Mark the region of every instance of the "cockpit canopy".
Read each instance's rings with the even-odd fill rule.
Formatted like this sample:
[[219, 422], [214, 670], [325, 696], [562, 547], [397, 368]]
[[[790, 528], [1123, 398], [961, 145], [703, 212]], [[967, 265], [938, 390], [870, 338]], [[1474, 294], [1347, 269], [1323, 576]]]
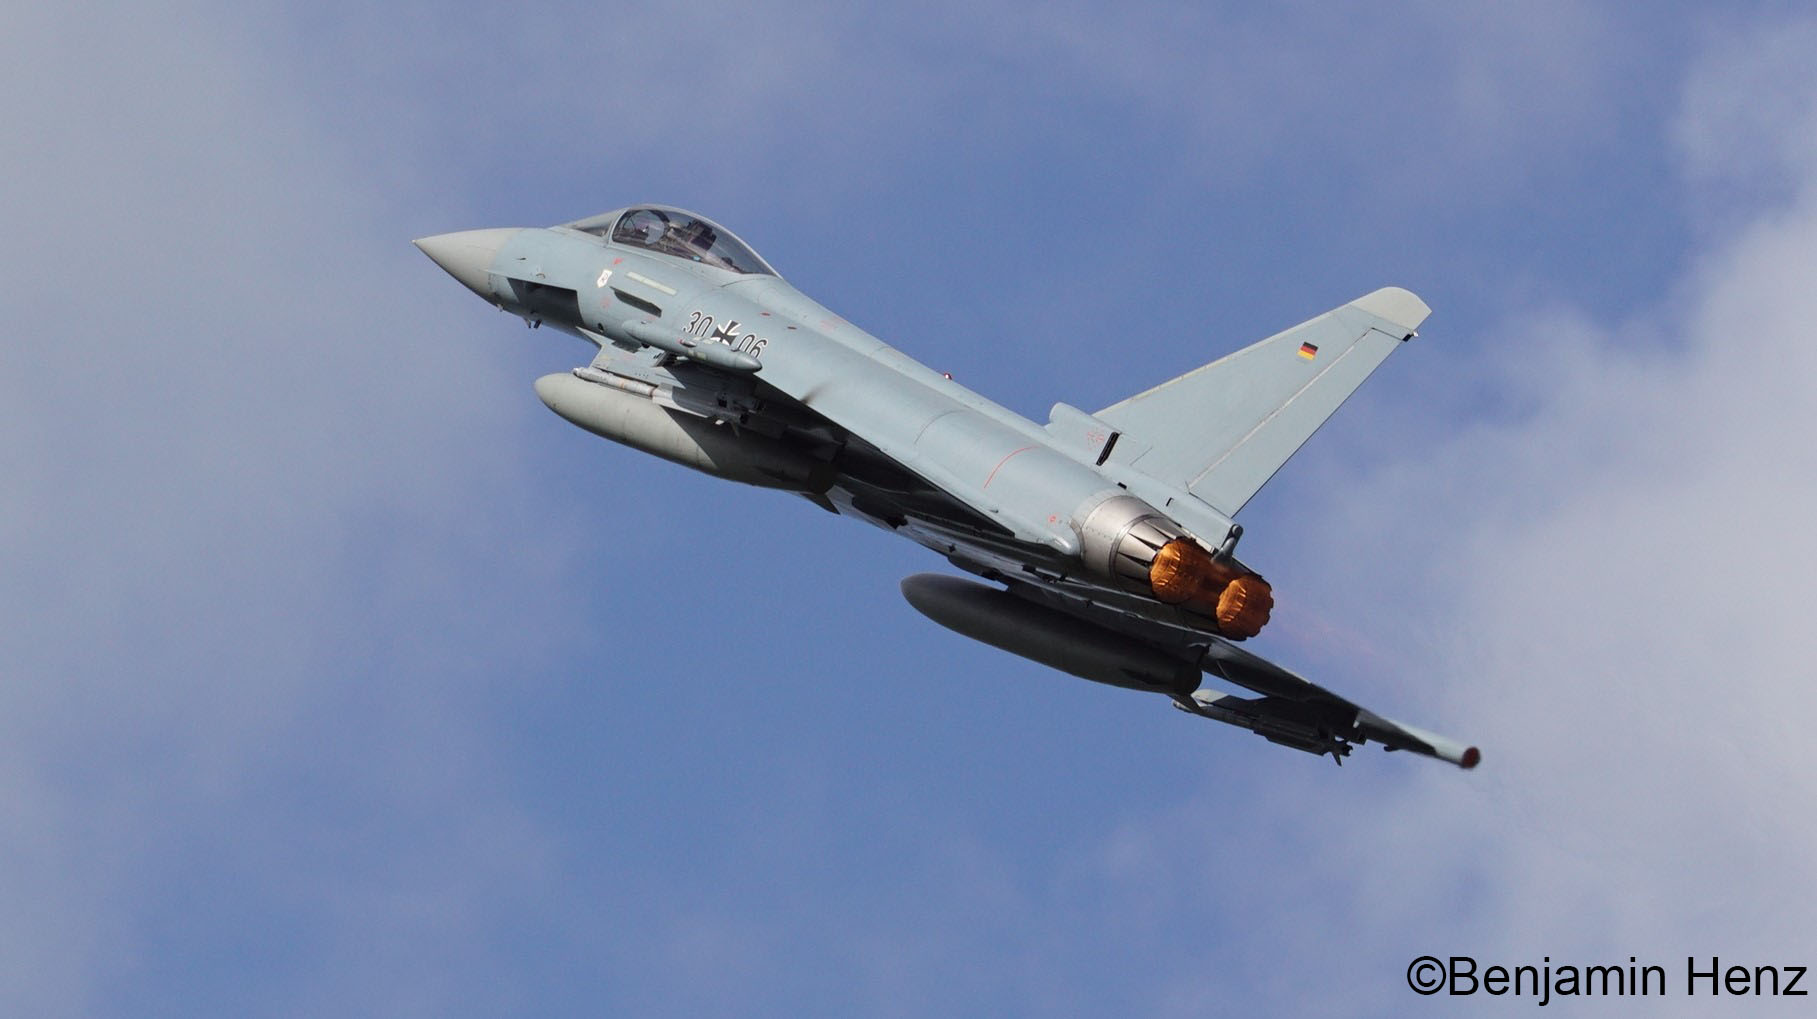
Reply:
[[645, 206], [573, 223], [573, 227], [619, 243], [685, 259], [742, 274], [776, 275], [775, 271], [751, 249], [727, 230], [701, 217], [673, 208]]

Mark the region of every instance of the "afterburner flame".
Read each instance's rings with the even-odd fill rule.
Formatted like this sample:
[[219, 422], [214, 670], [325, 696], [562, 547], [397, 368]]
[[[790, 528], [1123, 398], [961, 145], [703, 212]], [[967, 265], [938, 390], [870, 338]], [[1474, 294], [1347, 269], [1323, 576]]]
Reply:
[[1256, 635], [1269, 620], [1273, 604], [1271, 586], [1259, 576], [1248, 574], [1236, 578], [1225, 588], [1217, 603], [1216, 616], [1220, 629], [1230, 637], [1244, 638]]
[[1183, 605], [1214, 617], [1221, 633], [1240, 639], [1255, 636], [1268, 621], [1273, 604], [1271, 587], [1258, 575], [1241, 572], [1227, 560], [1217, 559], [1191, 539], [1181, 538], [1169, 542], [1156, 553], [1149, 574], [1149, 582], [1157, 599], [1165, 603]]
[[1192, 602], [1215, 605], [1227, 585], [1237, 578], [1237, 572], [1227, 564], [1216, 561], [1205, 550], [1189, 539], [1179, 538], [1168, 542], [1156, 553], [1150, 569], [1150, 583], [1158, 599], [1169, 604]]

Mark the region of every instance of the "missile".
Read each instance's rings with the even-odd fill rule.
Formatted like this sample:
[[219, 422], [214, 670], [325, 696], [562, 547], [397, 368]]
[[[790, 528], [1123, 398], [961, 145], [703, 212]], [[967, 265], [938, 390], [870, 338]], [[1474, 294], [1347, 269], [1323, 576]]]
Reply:
[[1200, 685], [1201, 671], [1197, 664], [1099, 626], [1040, 605], [990, 586], [942, 574], [915, 574], [901, 581], [903, 596], [922, 614], [957, 633], [1081, 678], [1132, 689], [1186, 697]]

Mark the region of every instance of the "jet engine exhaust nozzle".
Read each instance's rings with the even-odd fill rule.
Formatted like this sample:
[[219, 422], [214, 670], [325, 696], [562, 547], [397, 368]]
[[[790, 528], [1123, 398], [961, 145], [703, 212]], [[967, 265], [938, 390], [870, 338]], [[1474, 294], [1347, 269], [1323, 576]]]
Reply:
[[1257, 635], [1269, 619], [1273, 605], [1272, 590], [1267, 582], [1228, 557], [1214, 556], [1181, 527], [1141, 500], [1128, 496], [1114, 496], [1090, 509], [1080, 530], [1085, 561], [1089, 568], [1135, 593], [1151, 596], [1164, 604], [1175, 605], [1214, 620], [1218, 634], [1238, 640]]
[[1157, 599], [1170, 604], [1182, 604], [1204, 613], [1207, 608], [1225, 635], [1240, 639], [1255, 636], [1268, 621], [1273, 606], [1272, 587], [1258, 575], [1241, 571], [1231, 560], [1216, 558], [1191, 539], [1182, 537], [1171, 541], [1156, 553], [1149, 571], [1149, 581]]

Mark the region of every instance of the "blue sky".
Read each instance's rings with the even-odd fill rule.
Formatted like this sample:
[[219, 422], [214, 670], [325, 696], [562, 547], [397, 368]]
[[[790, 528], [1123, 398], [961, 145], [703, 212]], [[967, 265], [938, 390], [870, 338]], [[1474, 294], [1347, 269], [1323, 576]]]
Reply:
[[[1319, 5], [924, 4], [890, 11], [835, 5], [333, 5], [23, 5], [6, 16], [0, 369], [0, 1003], [9, 1014], [1298, 1014], [1323, 1008], [1383, 1016], [1459, 1004], [1413, 997], [1403, 974], [1415, 955], [1679, 964], [1692, 953], [1756, 964], [1817, 962], [1806, 897], [1817, 882], [1808, 612], [1816, 566], [1810, 281], [1817, 266], [1817, 24], [1776, 3], [1658, 9], [1548, 2], [1330, 14]], [[1032, 417], [1059, 399], [1093, 409], [1383, 284], [1410, 286], [1436, 309], [1425, 329], [1245, 512], [1245, 555], [1274, 582], [1281, 610], [1256, 648], [1378, 709], [1483, 745], [1476, 773], [1367, 750], [1341, 770], [1133, 694], [1073, 680], [939, 630], [899, 599], [897, 579], [942, 564], [911, 546], [783, 495], [723, 484], [597, 440], [547, 413], [529, 386], [587, 351], [484, 308], [407, 243], [430, 232], [562, 221], [643, 200], [679, 203], [728, 223], [803, 290], [917, 358]], [[1702, 1008], [1676, 994], [1647, 1013]]]

